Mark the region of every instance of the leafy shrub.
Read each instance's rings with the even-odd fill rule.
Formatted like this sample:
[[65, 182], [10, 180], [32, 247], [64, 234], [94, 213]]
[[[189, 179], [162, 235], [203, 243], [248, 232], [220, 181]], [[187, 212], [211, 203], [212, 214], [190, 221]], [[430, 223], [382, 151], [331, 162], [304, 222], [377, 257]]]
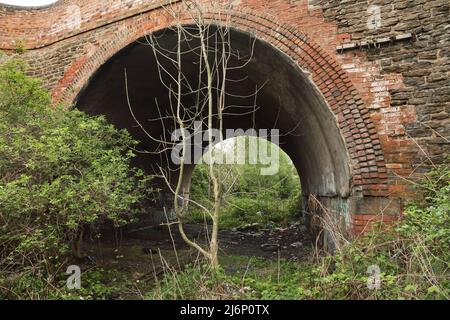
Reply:
[[258, 223], [263, 226], [269, 224], [284, 225], [295, 218], [299, 212], [297, 208], [293, 204], [294, 201], [299, 201], [299, 197], [294, 197], [292, 200], [275, 198], [269, 195], [262, 195], [254, 198], [246, 197], [234, 197], [229, 200], [227, 207], [222, 210], [221, 226], [225, 228], [229, 228], [246, 225], [247, 224]]
[[38, 274], [37, 275], [30, 272], [24, 272], [9, 284], [8, 292], [2, 298], [2, 293], [0, 290], [0, 298], [19, 299], [25, 298], [36, 300], [102, 300], [114, 298], [122, 290], [128, 285], [128, 281], [122, 277], [119, 271], [115, 269], [92, 268], [82, 273], [81, 284], [81, 289], [77, 290], [71, 290], [67, 288], [67, 275], [63, 273], [55, 274], [54, 278], [50, 279]]
[[437, 256], [446, 257], [448, 263], [450, 255], [448, 248], [450, 248], [450, 159], [447, 160], [448, 164], [435, 167], [427, 176], [427, 178], [423, 179], [420, 188], [424, 195], [421, 201], [415, 202], [411, 202], [407, 207], [405, 213], [406, 218], [403, 224], [399, 227], [398, 231], [406, 237], [414, 237], [422, 242], [430, 251], [433, 255]]
[[25, 74], [26, 66], [19, 61], [11, 60], [0, 66], [0, 268], [16, 277], [15, 273], [29, 271], [33, 274], [44, 273], [49, 274], [58, 269], [61, 262], [72, 253], [81, 257], [81, 242], [84, 230], [92, 224], [110, 221], [117, 227], [133, 219], [145, 194], [145, 190], [148, 180], [141, 171], [133, 169], [130, 164], [133, 155], [129, 147], [136, 143], [126, 131], [118, 131], [102, 117], [90, 117], [77, 110], [67, 111], [59, 107], [51, 107], [49, 93], [41, 87], [41, 83]]
[[[218, 277], [210, 275], [214, 281], [214, 287], [205, 287], [207, 276], [198, 270], [190, 268], [180, 275], [184, 280], [177, 288], [177, 296], [181, 297], [185, 295], [189, 298], [196, 298], [197, 291], [191, 288], [202, 288], [202, 293], [211, 290], [209, 297], [215, 297], [214, 288], [233, 288], [226, 296], [231, 299], [346, 299], [450, 299], [450, 254], [449, 250], [450, 226], [450, 168], [449, 163], [436, 167], [425, 177], [419, 187], [424, 198], [409, 203], [405, 209], [403, 220], [389, 228], [379, 225], [374, 227], [374, 231], [344, 246], [335, 255], [319, 258], [313, 263], [296, 263], [284, 261], [277, 262], [263, 259], [253, 259], [250, 265], [247, 258], [233, 257], [222, 257], [221, 262], [225, 272]], [[367, 285], [374, 275], [368, 272], [370, 266], [377, 266], [380, 272], [379, 277], [380, 287], [371, 289]], [[171, 277], [163, 282], [159, 292], [173, 292], [178, 279]], [[240, 205], [245, 208], [260, 208], [258, 202], [239, 199]], [[170, 299], [172, 295], [162, 295]]]
[[[424, 179], [419, 187], [424, 195], [422, 200], [409, 203], [406, 207], [403, 220], [390, 229], [382, 228], [375, 228], [374, 232], [343, 248], [342, 252], [333, 257], [325, 258], [324, 267], [316, 268], [314, 277], [322, 295], [321, 297], [339, 299], [448, 299], [450, 295], [450, 255], [449, 251], [450, 241], [450, 168], [448, 164], [435, 167]], [[370, 265], [377, 265], [380, 269], [381, 288], [377, 290], [368, 290], [367, 283], [369, 275], [367, 271]]]

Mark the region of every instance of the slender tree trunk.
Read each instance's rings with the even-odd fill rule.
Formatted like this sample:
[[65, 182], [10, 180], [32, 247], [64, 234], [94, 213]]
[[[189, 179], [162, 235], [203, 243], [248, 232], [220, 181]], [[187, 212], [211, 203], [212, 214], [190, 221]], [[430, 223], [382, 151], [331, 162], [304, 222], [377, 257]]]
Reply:
[[[231, 50], [229, 28], [226, 15], [221, 17], [217, 34], [211, 37], [210, 31], [212, 24], [205, 22], [201, 3], [194, 1], [183, 1], [185, 5], [182, 14], [167, 5], [167, 13], [177, 21], [178, 42], [176, 50], [166, 50], [158, 45], [158, 41], [150, 36], [148, 39], [157, 60], [161, 81], [169, 91], [171, 109], [175, 127], [179, 128], [183, 139], [181, 160], [179, 165], [178, 180], [175, 187], [162, 169], [162, 172], [167, 184], [174, 195], [174, 208], [178, 221], [178, 228], [182, 238], [188, 245], [197, 250], [209, 261], [212, 268], [216, 269], [219, 265], [218, 251], [219, 247], [219, 216], [223, 198], [222, 191], [222, 175], [216, 170], [214, 161], [210, 161], [209, 176], [211, 182], [208, 186], [208, 195], [214, 198], [214, 206], [210, 208], [200, 205], [205, 214], [212, 219], [212, 230], [208, 245], [200, 244], [187, 236], [183, 225], [187, 212], [187, 207], [184, 194], [184, 181], [186, 173], [185, 166], [188, 148], [190, 148], [186, 141], [188, 134], [184, 132], [192, 127], [192, 123], [199, 120], [207, 125], [208, 135], [208, 146], [213, 147], [214, 143], [219, 141], [213, 141], [213, 135], [212, 130], [216, 128], [223, 133], [223, 117], [226, 104], [226, 93], [227, 73], [229, 69], [228, 63], [233, 55]], [[199, 45], [194, 50], [198, 55], [198, 83], [189, 83], [189, 75], [183, 73], [184, 62], [183, 57], [187, 50], [184, 45], [187, 39], [198, 41]], [[197, 95], [196, 113], [192, 114], [191, 106], [184, 105], [183, 98], [186, 94], [186, 89]], [[161, 56], [171, 63], [176, 71], [170, 74], [170, 81], [166, 83], [161, 74], [166, 74], [170, 68], [166, 68], [157, 57]], [[198, 34], [189, 27], [183, 27], [184, 14], [190, 14], [198, 29]], [[157, 141], [169, 150], [171, 146], [170, 141], [163, 141], [150, 135], [136, 119], [139, 126], [153, 141]], [[131, 107], [127, 88], [127, 100], [131, 111]], [[179, 204], [179, 197], [183, 198], [183, 205]], [[162, 128], [166, 128], [161, 117]], [[216, 127], [214, 119], [218, 119]], [[238, 53], [235, 58], [240, 59]], [[238, 69], [235, 65], [232, 69]], [[241, 65], [245, 66], [246, 62]]]
[[79, 259], [83, 258], [82, 251], [82, 245], [84, 234], [84, 228], [82, 227], [81, 226], [79, 232], [77, 232], [77, 235], [74, 240], [73, 238], [72, 245], [72, 252], [74, 256], [75, 257]]
[[212, 217], [213, 222], [211, 240], [210, 245], [210, 249], [211, 259], [210, 257], [211, 262], [211, 266], [214, 270], [215, 269], [219, 266], [218, 251], [219, 247], [218, 239], [219, 227], [219, 215], [215, 213], [213, 219]]

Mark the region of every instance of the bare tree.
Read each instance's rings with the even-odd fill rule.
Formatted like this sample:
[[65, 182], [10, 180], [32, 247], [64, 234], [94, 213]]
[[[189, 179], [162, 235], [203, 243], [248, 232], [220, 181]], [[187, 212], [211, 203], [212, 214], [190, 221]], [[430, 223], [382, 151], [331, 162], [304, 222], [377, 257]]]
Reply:
[[[149, 139], [158, 145], [158, 149], [150, 152], [167, 156], [168, 151], [181, 146], [178, 166], [176, 172], [176, 182], [172, 178], [173, 172], [161, 166], [159, 170], [166, 184], [173, 194], [173, 205], [180, 234], [186, 243], [197, 250], [210, 261], [212, 268], [219, 266], [218, 251], [219, 215], [224, 193], [221, 182], [223, 170], [216, 170], [216, 162], [209, 161], [209, 177], [211, 181], [213, 203], [211, 207], [207, 207], [189, 198], [185, 185], [188, 174], [186, 167], [191, 164], [191, 132], [196, 131], [195, 124], [200, 122], [206, 129], [206, 144], [208, 148], [222, 141], [222, 135], [218, 138], [213, 132], [223, 132], [223, 121], [227, 111], [226, 96], [232, 95], [227, 90], [227, 84], [231, 81], [239, 81], [239, 79], [229, 79], [229, 71], [244, 68], [252, 58], [254, 43], [250, 44], [250, 56], [241, 57], [238, 51], [234, 52], [231, 45], [230, 18], [227, 14], [218, 13], [216, 21], [205, 20], [203, 7], [195, 1], [184, 1], [182, 6], [168, 6], [164, 8], [176, 23], [173, 28], [178, 42], [172, 47], [159, 43], [165, 39], [154, 35], [147, 35], [145, 44], [151, 46], [158, 65], [159, 78], [167, 92], [170, 102], [166, 114], [156, 99], [159, 116], [157, 120], [161, 121], [163, 132], [162, 136], [155, 136], [146, 130], [145, 127], [135, 115], [128, 97], [128, 103], [131, 114], [139, 127]], [[212, 221], [212, 229], [207, 246], [200, 244], [186, 234], [184, 226], [189, 205], [199, 206]], [[166, 120], [173, 121], [172, 125], [180, 134], [181, 143], [168, 138]], [[255, 104], [248, 106], [240, 106], [255, 112]], [[183, 24], [187, 17], [193, 23], [189, 25]], [[186, 56], [194, 57], [194, 61], [186, 61]], [[125, 70], [126, 88], [129, 97], [127, 78]], [[193, 69], [197, 77], [192, 77]], [[255, 89], [255, 97], [258, 89]]]

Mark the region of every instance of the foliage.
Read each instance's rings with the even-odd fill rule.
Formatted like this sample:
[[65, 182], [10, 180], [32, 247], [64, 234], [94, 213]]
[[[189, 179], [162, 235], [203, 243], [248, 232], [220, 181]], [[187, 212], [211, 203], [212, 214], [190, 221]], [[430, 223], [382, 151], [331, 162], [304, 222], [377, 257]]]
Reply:
[[[423, 184], [429, 191], [421, 201], [411, 203], [406, 207], [404, 219], [389, 229], [379, 226], [373, 232], [343, 247], [341, 251], [332, 256], [298, 262], [242, 256], [221, 255], [221, 268], [212, 270], [209, 264], [200, 262], [185, 266], [182, 272], [167, 268], [162, 278], [157, 280], [153, 288], [143, 294], [146, 299], [253, 299], [257, 300], [312, 299], [448, 299], [450, 285], [449, 281], [448, 230], [448, 177], [449, 172], [448, 167], [443, 166], [433, 170]], [[83, 294], [78, 293], [62, 296], [66, 298], [108, 298], [111, 293], [124, 290], [123, 284], [108, 280], [98, 274], [92, 284], [88, 284]], [[380, 289], [369, 289], [367, 285], [369, 280], [368, 267], [376, 265], [380, 268]]]
[[4, 298], [0, 290], [0, 298], [18, 299], [47, 300], [104, 300], [113, 298], [128, 285], [128, 281], [122, 277], [121, 273], [115, 269], [106, 270], [102, 268], [93, 268], [82, 273], [81, 288], [80, 290], [73, 289], [73, 290], [67, 288], [67, 275], [62, 272], [56, 273], [51, 280], [41, 275], [25, 272], [19, 275], [9, 286], [7, 293], [4, 293]]
[[147, 299], [225, 299], [273, 300], [307, 299], [312, 297], [313, 293], [309, 288], [311, 268], [309, 263], [298, 263], [282, 260], [278, 262], [269, 259], [240, 256], [221, 256], [221, 269], [213, 271], [206, 265], [191, 265], [179, 273], [166, 274], [157, 287], [146, 295]]
[[[50, 97], [38, 81], [25, 75], [26, 66], [19, 61], [12, 60], [0, 66], [0, 298], [61, 299], [109, 299], [129, 284], [118, 271], [95, 268], [83, 273], [81, 291], [72, 292], [66, 288], [65, 262], [70, 259], [71, 247], [76, 247], [85, 228], [108, 221], [118, 227], [132, 221], [144, 196], [148, 180], [141, 171], [133, 169], [130, 164], [133, 155], [128, 148], [136, 143], [127, 132], [116, 130], [101, 117], [89, 117], [80, 112], [50, 107]], [[375, 226], [374, 231], [342, 247], [336, 254], [301, 263], [235, 256], [222, 256], [220, 268], [212, 270], [210, 265], [191, 265], [179, 272], [167, 272], [151, 291], [145, 294], [146, 299], [448, 299], [450, 295], [450, 265], [450, 168], [448, 162], [436, 167], [417, 185], [422, 196], [406, 206], [403, 219], [391, 227]], [[286, 156], [282, 155], [279, 174], [274, 176], [263, 176], [259, 174], [260, 165], [218, 166], [224, 190], [230, 190], [229, 196], [223, 198], [222, 227], [232, 227], [250, 223], [283, 223], [299, 212], [299, 184], [293, 167]], [[198, 202], [207, 204], [211, 200], [208, 167], [199, 165], [194, 173], [192, 196]], [[368, 289], [369, 266], [378, 266], [381, 288]], [[203, 221], [204, 216], [191, 208], [193, 220]]]
[[[231, 228], [256, 223], [263, 225], [272, 224], [286, 224], [301, 213], [301, 199], [300, 182], [295, 168], [287, 155], [280, 150], [280, 158], [279, 171], [274, 175], [261, 175], [261, 168], [266, 166], [262, 164], [249, 164], [248, 160], [245, 165], [217, 165], [216, 170], [220, 171], [218, 175], [222, 177], [223, 190], [228, 190], [227, 194], [224, 194], [220, 217], [220, 228]], [[211, 187], [209, 181], [208, 164], [198, 164], [192, 177], [191, 198], [205, 206], [211, 202]], [[202, 211], [191, 204], [190, 221], [200, 223], [204, 222], [205, 217]], [[246, 144], [259, 142], [255, 137], [240, 137], [236, 139], [246, 139]], [[246, 157], [249, 157], [248, 147]]]
[[[325, 298], [342, 299], [448, 299], [450, 295], [450, 254], [448, 250], [450, 243], [450, 168], [447, 163], [436, 167], [427, 175], [419, 186], [420, 191], [425, 195], [421, 201], [412, 202], [406, 207], [403, 220], [388, 230], [384, 227], [375, 228], [372, 233], [345, 247], [342, 252], [333, 257], [324, 258], [322, 267], [316, 270], [316, 282]], [[380, 269], [381, 288], [377, 290], [367, 290], [367, 283], [369, 275], [367, 271], [371, 265], [377, 265]]]
[[134, 155], [128, 148], [136, 143], [126, 131], [118, 131], [102, 117], [90, 117], [76, 110], [67, 111], [59, 107], [50, 107], [50, 97], [39, 81], [25, 75], [26, 65], [19, 61], [11, 60], [0, 66], [0, 268], [15, 278], [17, 272], [51, 275], [69, 255], [71, 246], [75, 254], [80, 255], [80, 242], [85, 228], [93, 224], [109, 221], [116, 226], [123, 225], [132, 219], [139, 210], [139, 204], [143, 197], [148, 180], [141, 171], [133, 169], [130, 164]]
[[123, 289], [122, 286], [128, 282], [122, 278], [121, 272], [115, 269], [106, 270], [102, 268], [95, 268], [83, 273], [81, 290], [76, 292], [70, 291], [65, 294], [65, 299], [73, 299], [94, 300], [111, 299]]
[[[286, 261], [275, 261], [258, 258], [229, 256], [221, 258], [223, 268], [221, 272], [212, 274], [205, 267], [193, 266], [176, 275], [166, 275], [157, 291], [148, 296], [152, 298], [175, 299], [183, 298], [190, 299], [222, 298], [233, 299], [333, 299], [341, 300], [360, 299], [450, 299], [450, 254], [448, 250], [450, 234], [450, 168], [448, 163], [434, 168], [418, 186], [424, 198], [407, 204], [403, 220], [390, 227], [377, 225], [372, 232], [342, 247], [340, 252], [308, 262], [297, 263]], [[380, 287], [370, 289], [368, 285], [377, 275], [367, 271], [376, 266], [379, 270]]]
[[422, 184], [419, 186], [424, 195], [421, 201], [409, 203], [405, 213], [406, 218], [405, 221], [398, 230], [403, 236], [414, 236], [418, 242], [419, 239], [430, 251], [430, 253], [436, 256], [445, 256], [449, 258], [448, 248], [450, 247], [450, 159], [447, 159], [447, 164], [437, 166], [422, 180]]
[[279, 225], [286, 225], [296, 217], [298, 217], [299, 212], [297, 208], [300, 201], [298, 195], [291, 199], [284, 199], [268, 196], [262, 196], [260, 195], [254, 198], [246, 197], [235, 197], [230, 199], [227, 208], [223, 210], [223, 214], [221, 224], [222, 228], [230, 228], [258, 223], [263, 226], [272, 224]]

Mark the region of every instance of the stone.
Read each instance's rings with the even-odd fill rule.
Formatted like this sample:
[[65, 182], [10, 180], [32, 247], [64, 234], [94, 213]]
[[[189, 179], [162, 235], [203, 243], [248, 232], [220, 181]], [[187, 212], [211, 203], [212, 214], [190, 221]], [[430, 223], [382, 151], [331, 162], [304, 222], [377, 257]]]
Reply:
[[294, 242], [296, 243], [292, 243], [290, 246], [293, 248], [298, 249], [303, 247], [305, 245], [301, 242]]
[[271, 252], [278, 251], [280, 247], [280, 245], [279, 244], [267, 243], [266, 244], [262, 244], [261, 247], [263, 251]]
[[237, 227], [236, 230], [240, 232], [254, 232], [259, 230], [261, 225], [258, 223], [252, 223], [254, 224], [249, 224], [241, 227]]

